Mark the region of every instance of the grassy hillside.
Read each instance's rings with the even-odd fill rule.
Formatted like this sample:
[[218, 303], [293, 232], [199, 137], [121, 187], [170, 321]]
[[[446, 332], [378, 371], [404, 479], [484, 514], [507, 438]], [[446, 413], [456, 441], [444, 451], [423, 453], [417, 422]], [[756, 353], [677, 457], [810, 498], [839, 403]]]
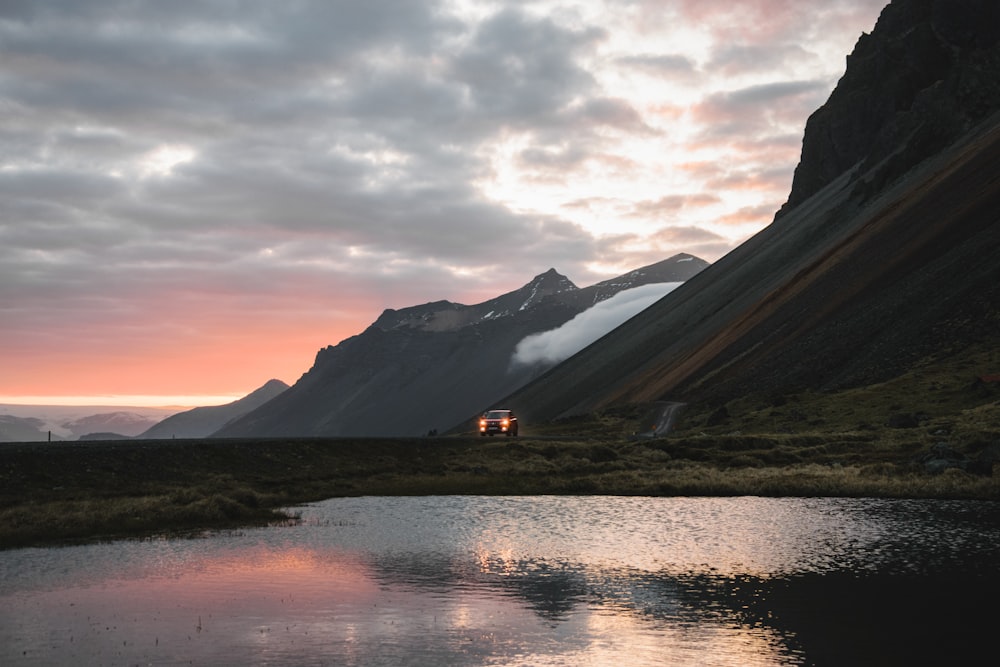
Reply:
[[852, 433], [876, 435], [878, 440], [918, 447], [944, 441], [973, 455], [991, 444], [1000, 442], [1000, 353], [992, 344], [980, 344], [956, 354], [929, 358], [916, 363], [911, 370], [889, 381], [833, 392], [775, 393], [745, 396], [720, 406], [705, 405], [689, 410], [678, 428], [684, 432], [696, 431], [717, 435], [738, 431], [750, 433]]

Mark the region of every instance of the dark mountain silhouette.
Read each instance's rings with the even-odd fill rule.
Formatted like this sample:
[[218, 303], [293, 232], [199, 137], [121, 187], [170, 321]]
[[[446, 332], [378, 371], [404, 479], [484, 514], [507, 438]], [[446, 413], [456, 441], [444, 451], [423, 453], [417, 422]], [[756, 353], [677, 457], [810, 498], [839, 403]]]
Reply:
[[194, 438], [207, 437], [227, 424], [264, 404], [288, 389], [288, 385], [280, 380], [272, 379], [256, 390], [241, 399], [224, 405], [199, 407], [173, 415], [154, 425], [138, 437], [145, 439]]
[[559, 327], [576, 315], [626, 289], [648, 284], [685, 281], [708, 265], [703, 260], [682, 254], [622, 276], [581, 289], [552, 268], [519, 289], [473, 306], [441, 301], [385, 312], [364, 332], [320, 351], [312, 368], [285, 393], [213, 434], [220, 437], [270, 436], [419, 435], [443, 428], [524, 384], [543, 369], [534, 366], [510, 367], [510, 359], [517, 344], [527, 336]]
[[862, 36], [847, 63], [847, 71], [825, 105], [809, 118], [791, 195], [769, 227], [608, 335], [503, 400], [529, 423], [620, 405], [662, 400], [720, 403], [736, 396], [863, 386], [899, 376], [921, 359], [1000, 342], [1000, 5], [993, 0], [896, 0], [886, 7], [872, 33]]
[[112, 432], [95, 432], [84, 434], [79, 437], [79, 441], [106, 441], [129, 440], [130, 436]]

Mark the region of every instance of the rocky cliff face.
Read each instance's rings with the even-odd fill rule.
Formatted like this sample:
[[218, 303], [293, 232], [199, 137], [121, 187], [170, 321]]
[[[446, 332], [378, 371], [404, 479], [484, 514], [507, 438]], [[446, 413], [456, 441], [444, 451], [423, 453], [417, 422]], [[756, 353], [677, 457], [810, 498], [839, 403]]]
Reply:
[[1000, 4], [994, 0], [895, 0], [884, 9], [872, 33], [862, 35], [848, 59], [846, 72], [826, 103], [809, 118], [805, 130], [800, 164], [796, 169], [789, 198], [777, 216], [782, 216], [852, 168], [860, 177], [854, 187], [863, 200], [869, 198], [923, 160], [935, 154], [1000, 107]]
[[547, 297], [579, 290], [577, 286], [554, 269], [549, 269], [518, 290], [476, 305], [468, 306], [447, 301], [440, 301], [398, 310], [388, 309], [371, 325], [384, 331], [404, 328], [413, 330], [432, 331], [454, 331], [473, 324], [512, 316], [538, 305]]
[[490, 406], [496, 400], [514, 390], [545, 369], [537, 367], [511, 368], [510, 360], [516, 345], [528, 335], [559, 327], [587, 308], [628, 288], [651, 283], [681, 282], [700, 272], [708, 263], [689, 255], [681, 255], [582, 290], [552, 268], [520, 288], [480, 304], [468, 305], [439, 301], [397, 310], [387, 310], [364, 332], [320, 351], [312, 368], [288, 391], [217, 432], [216, 436], [416, 436], [443, 429]]

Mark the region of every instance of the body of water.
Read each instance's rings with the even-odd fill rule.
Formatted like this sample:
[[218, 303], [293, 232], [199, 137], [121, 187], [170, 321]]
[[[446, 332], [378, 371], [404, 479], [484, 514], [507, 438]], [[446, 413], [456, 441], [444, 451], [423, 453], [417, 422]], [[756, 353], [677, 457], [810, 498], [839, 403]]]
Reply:
[[1000, 504], [977, 502], [782, 498], [488, 497], [337, 498], [302, 508], [302, 524], [206, 535], [0, 552], [0, 665], [615, 665], [852, 665], [972, 664], [983, 649], [992, 654], [1000, 585]]

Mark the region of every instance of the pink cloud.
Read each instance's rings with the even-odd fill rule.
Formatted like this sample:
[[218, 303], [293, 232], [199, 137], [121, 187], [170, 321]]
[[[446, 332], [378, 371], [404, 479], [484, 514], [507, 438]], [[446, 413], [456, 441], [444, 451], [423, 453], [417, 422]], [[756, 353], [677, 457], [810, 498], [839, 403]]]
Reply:
[[871, 4], [886, 4], [881, 0], [831, 3], [824, 0], [816, 2], [796, 0], [741, 0], [735, 3], [727, 0], [680, 0], [679, 5], [683, 20], [709, 26], [719, 43], [727, 43], [751, 41], [758, 43], [772, 43], [776, 41], [796, 37], [803, 24], [832, 20], [835, 25], [856, 24], [858, 14], [868, 16]]

